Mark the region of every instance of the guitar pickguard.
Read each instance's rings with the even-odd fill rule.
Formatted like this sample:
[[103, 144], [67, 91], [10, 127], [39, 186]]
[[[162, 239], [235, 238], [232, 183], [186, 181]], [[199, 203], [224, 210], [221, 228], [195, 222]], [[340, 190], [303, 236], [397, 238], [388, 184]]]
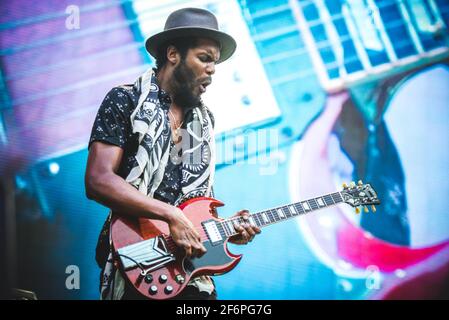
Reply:
[[175, 260], [174, 255], [168, 251], [164, 237], [159, 236], [135, 243], [121, 248], [116, 251], [125, 270], [137, 267], [143, 268], [146, 272], [152, 271], [165, 265], [170, 262]]
[[210, 241], [203, 242], [203, 244], [208, 251], [201, 257], [197, 257], [192, 259], [184, 258], [182, 263], [184, 271], [188, 274], [190, 274], [194, 271], [200, 269], [200, 268], [211, 267], [226, 265], [232, 262], [234, 260], [225, 252], [225, 246], [221, 245], [212, 245]]

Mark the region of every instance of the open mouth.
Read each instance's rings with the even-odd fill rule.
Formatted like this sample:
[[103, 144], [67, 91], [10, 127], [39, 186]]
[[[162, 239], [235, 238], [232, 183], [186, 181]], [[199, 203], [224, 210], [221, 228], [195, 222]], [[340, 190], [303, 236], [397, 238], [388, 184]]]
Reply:
[[208, 80], [200, 84], [199, 89], [200, 87], [200, 92], [202, 93], [206, 92], [207, 85], [208, 87], [211, 83], [212, 82]]

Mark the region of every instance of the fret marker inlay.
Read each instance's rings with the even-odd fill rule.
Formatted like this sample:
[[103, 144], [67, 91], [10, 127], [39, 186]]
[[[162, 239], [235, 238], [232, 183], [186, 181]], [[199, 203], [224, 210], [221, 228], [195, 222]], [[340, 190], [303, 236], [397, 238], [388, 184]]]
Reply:
[[303, 202], [303, 207], [304, 207], [306, 211], [310, 211], [310, 207], [307, 202]]
[[320, 207], [321, 206], [325, 206], [324, 202], [323, 202], [322, 198], [318, 198], [317, 201]]
[[279, 215], [281, 218], [285, 218], [285, 215], [283, 211], [281, 210], [283, 209], [277, 209], [277, 211]]
[[297, 214], [296, 211], [295, 211], [293, 206], [290, 206], [288, 207], [290, 211], [293, 215], [296, 215]]
[[263, 217], [265, 223], [268, 223], [269, 221], [265, 213], [262, 213], [262, 217]]

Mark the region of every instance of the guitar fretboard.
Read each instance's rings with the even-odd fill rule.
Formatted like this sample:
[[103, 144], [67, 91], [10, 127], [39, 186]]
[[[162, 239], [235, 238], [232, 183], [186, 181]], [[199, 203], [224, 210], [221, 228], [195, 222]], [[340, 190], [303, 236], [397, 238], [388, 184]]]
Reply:
[[[294, 217], [337, 204], [342, 203], [344, 200], [340, 192], [336, 192], [327, 195], [278, 207], [251, 214], [249, 216], [249, 222], [257, 227], [262, 227], [286, 220]], [[235, 217], [224, 220], [217, 224], [218, 230], [223, 239], [238, 234], [235, 228], [235, 225], [240, 225], [248, 222], [241, 217]]]

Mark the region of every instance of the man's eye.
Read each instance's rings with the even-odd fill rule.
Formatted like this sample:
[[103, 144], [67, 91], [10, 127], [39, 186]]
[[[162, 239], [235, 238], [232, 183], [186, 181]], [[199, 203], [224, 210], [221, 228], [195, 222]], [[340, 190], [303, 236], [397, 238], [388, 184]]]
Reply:
[[200, 56], [200, 60], [203, 62], [209, 62], [211, 59], [209, 57], [205, 56]]

